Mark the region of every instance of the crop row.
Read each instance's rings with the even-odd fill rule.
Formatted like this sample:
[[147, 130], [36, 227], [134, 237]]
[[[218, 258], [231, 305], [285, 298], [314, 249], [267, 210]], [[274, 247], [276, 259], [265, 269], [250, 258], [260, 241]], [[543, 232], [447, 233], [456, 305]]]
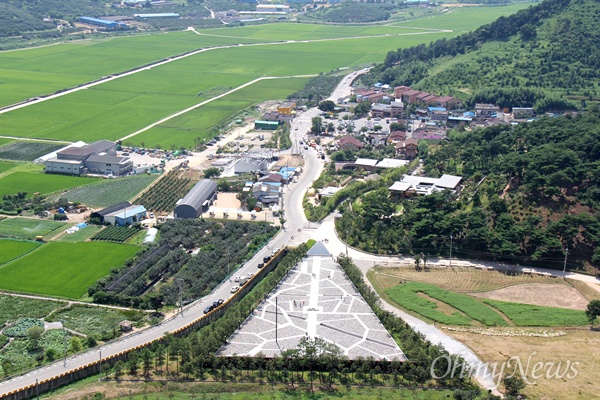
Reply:
[[187, 194], [191, 181], [189, 178], [182, 177], [180, 171], [172, 170], [162, 177], [141, 196], [136, 202], [143, 205], [147, 210], [151, 210], [157, 212], [170, 212], [175, 208], [176, 202]]
[[124, 242], [138, 232], [139, 232], [139, 228], [129, 227], [109, 226], [92, 236], [90, 240], [97, 240], [119, 242]]
[[19, 141], [15, 141], [0, 147], [0, 159], [23, 161], [33, 161], [37, 158], [57, 150], [65, 146], [65, 144], [60, 144], [44, 142], [37, 142], [33, 141], [27, 142]]

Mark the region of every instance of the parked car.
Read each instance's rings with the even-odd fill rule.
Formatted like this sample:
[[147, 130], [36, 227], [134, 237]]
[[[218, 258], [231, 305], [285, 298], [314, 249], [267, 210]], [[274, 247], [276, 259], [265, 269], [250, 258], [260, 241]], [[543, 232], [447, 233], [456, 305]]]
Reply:
[[271, 257], [272, 256], [266, 256], [263, 258], [263, 262], [266, 263], [270, 261]]
[[260, 263], [256, 266], [260, 269], [263, 268], [265, 264], [264, 263]]
[[248, 279], [252, 278], [254, 275], [253, 273], [248, 273], [247, 276]]
[[213, 307], [211, 306], [209, 306], [204, 309], [204, 314], [206, 314], [213, 310]]
[[231, 289], [231, 293], [235, 293], [239, 290], [239, 286], [233, 286]]

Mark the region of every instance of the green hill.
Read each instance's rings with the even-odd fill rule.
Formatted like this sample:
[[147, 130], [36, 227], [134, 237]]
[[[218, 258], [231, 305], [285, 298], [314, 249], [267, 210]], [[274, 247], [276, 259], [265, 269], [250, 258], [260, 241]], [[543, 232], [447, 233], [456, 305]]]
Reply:
[[469, 33], [448, 40], [444, 39], [432, 43], [388, 53], [384, 63], [376, 67], [367, 79], [373, 82], [379, 81], [396, 85], [405, 85], [435, 93], [455, 95], [470, 103], [481, 102], [495, 103], [503, 107], [534, 105], [540, 111], [580, 107], [590, 100], [600, 101], [600, 2], [593, 0], [547, 0], [508, 17], [502, 17]]

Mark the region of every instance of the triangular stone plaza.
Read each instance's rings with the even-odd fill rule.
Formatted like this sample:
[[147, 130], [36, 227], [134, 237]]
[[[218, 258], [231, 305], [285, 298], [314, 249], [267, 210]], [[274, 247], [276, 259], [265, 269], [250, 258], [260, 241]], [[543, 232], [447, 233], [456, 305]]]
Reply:
[[279, 355], [283, 350], [295, 348], [303, 336], [319, 337], [340, 347], [344, 355], [351, 359], [370, 356], [376, 359], [406, 361], [405, 355], [378, 319], [341, 268], [335, 261], [323, 243], [317, 242], [309, 251], [304, 259], [292, 269], [289, 273], [228, 340], [226, 345], [219, 350], [218, 355], [227, 356], [236, 354], [240, 356], [253, 356], [261, 353], [266, 356]]

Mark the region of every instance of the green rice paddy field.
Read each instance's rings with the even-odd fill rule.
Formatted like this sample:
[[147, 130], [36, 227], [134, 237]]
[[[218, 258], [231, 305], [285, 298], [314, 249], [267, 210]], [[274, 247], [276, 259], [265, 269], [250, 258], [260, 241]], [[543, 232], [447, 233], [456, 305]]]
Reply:
[[9, 170], [18, 165], [19, 164], [5, 161], [0, 161], [0, 174], [5, 172]]
[[29, 218], [7, 218], [0, 221], [0, 237], [32, 240], [36, 238], [36, 236], [45, 236], [57, 233], [63, 227], [67, 225], [66, 223], [41, 219]]
[[97, 182], [101, 178], [89, 178], [47, 174], [32, 172], [26, 172], [16, 171], [0, 177], [0, 198], [5, 195], [10, 194], [16, 194], [19, 192], [27, 192], [29, 197], [38, 192], [43, 195], [51, 193]]
[[2, 239], [0, 242], [0, 266], [15, 259], [31, 251], [39, 246], [40, 242], [25, 241], [21, 241], [6, 239]]
[[[11, 72], [0, 71], [8, 82], [3, 86], [2, 105], [19, 96], [31, 96], [28, 87], [37, 87], [43, 80], [56, 89], [87, 81], [170, 55], [197, 48], [226, 44], [258, 42], [252, 45], [211, 50], [84, 90], [3, 114], [0, 118], [0, 129], [4, 134], [20, 137], [94, 141], [102, 138], [115, 140], [135, 132], [171, 114], [199, 103], [213, 96], [216, 88], [222, 92], [263, 76], [285, 77], [325, 72], [341, 67], [360, 67], [381, 61], [390, 50], [456, 36], [458, 32], [429, 30], [449, 28], [444, 23], [462, 29], [488, 22], [501, 15], [510, 14], [525, 5], [506, 7], [480, 7], [475, 11], [466, 7], [454, 10], [449, 14], [413, 21], [414, 25], [350, 26], [343, 27], [287, 23], [231, 28], [223, 28], [200, 31], [200, 35], [190, 31], [66, 44], [35, 49], [0, 53], [2, 68]], [[130, 141], [171, 145], [192, 144], [189, 136], [182, 143], [163, 134], [174, 130], [170, 128], [188, 129], [170, 121], [156, 129]], [[199, 130], [213, 126], [227, 117], [225, 112], [205, 112], [205, 105], [197, 111], [211, 116], [189, 117], [202, 123], [193, 129]], [[224, 108], [253, 105], [251, 99], [241, 101], [234, 95], [222, 99]], [[276, 98], [283, 98], [298, 88], [292, 84], [288, 91], [279, 89]], [[253, 97], [254, 102], [267, 99], [267, 94]], [[41, 87], [37, 94], [48, 92], [51, 88]], [[58, 82], [50, 82], [56, 74]], [[469, 23], [460, 24], [461, 18]], [[199, 136], [196, 131], [191, 138]]]
[[137, 246], [100, 242], [66, 243], [52, 242], [41, 246], [24, 257], [0, 267], [0, 289], [75, 299], [85, 296], [88, 287], [98, 279], [106, 275], [113, 268], [120, 266], [129, 258], [135, 255], [138, 250]]
[[0, 53], [0, 73], [5, 81], [0, 99], [0, 107], [33, 97], [52, 93], [58, 90], [89, 82], [114, 73], [123, 72], [141, 65], [193, 50], [236, 43], [252, 43], [258, 40], [197, 35], [192, 32], [170, 32], [168, 33], [140, 36], [114, 38], [101, 40], [85, 40], [32, 49], [7, 51]]

